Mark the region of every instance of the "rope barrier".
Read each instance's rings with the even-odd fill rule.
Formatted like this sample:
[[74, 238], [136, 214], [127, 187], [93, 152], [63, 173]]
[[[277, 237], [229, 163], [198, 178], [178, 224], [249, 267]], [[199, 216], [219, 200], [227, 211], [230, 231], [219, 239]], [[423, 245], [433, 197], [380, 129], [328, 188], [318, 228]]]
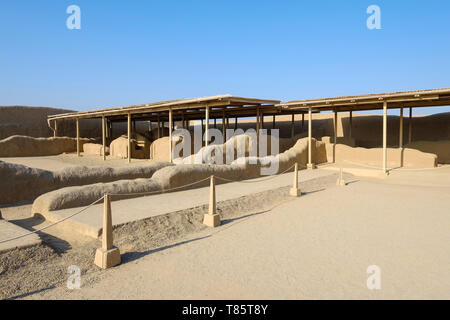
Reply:
[[249, 183], [254, 183], [271, 180], [279, 176], [280, 175], [285, 173], [291, 169], [295, 166], [295, 162], [294, 164], [282, 172], [276, 175], [273, 175], [269, 177], [262, 179], [257, 180], [259, 181], [254, 181], [238, 180], [234, 180], [216, 176], [214, 177], [216, 178], [223, 181], [230, 182]]
[[100, 201], [104, 199], [104, 196], [101, 197], [81, 210], [62, 219], [51, 224], [40, 229], [29, 232], [29, 233], [18, 236], [4, 240], [0, 240], [0, 244], [19, 239], [39, 232], [58, 224], [81, 213], [83, 212]]
[[[85, 211], [102, 200], [103, 200], [105, 196], [101, 197], [79, 211], [49, 225], [37, 230], [32, 231], [28, 233], [18, 236], [0, 241], [0, 244], [15, 240], [40, 232], [69, 219]], [[210, 179], [210, 176], [191, 183], [176, 187], [163, 190], [159, 190], [146, 192], [130, 193], [118, 194], [120, 193], [106, 193], [110, 196], [128, 196], [160, 194], [184, 188], [201, 183]], [[234, 180], [221, 177], [215, 176], [217, 179], [229, 182], [250, 183], [254, 183], [258, 182], [267, 181], [275, 178], [280, 175], [285, 173], [294, 167], [295, 163], [294, 164], [282, 172], [276, 175], [263, 179], [256, 181]]]
[[177, 187], [171, 188], [164, 190], [158, 190], [145, 192], [131, 193], [126, 193], [122, 194], [118, 193], [114, 194], [115, 193], [108, 193], [108, 195], [113, 196], [124, 196], [143, 195], [161, 194], [175, 190], [181, 189], [187, 187], [203, 182], [210, 179], [210, 176], [208, 176], [208, 177], [194, 182]]

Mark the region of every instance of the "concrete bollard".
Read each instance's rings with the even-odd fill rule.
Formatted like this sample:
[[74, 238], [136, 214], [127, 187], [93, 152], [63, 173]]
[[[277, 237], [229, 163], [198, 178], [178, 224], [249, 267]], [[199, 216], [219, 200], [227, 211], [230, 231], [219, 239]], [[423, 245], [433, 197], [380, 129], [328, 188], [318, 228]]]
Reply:
[[298, 187], [298, 163], [295, 163], [294, 176], [293, 182], [293, 186], [290, 190], [290, 195], [293, 196], [297, 197], [301, 196], [301, 191]]
[[204, 214], [203, 224], [204, 224], [210, 227], [216, 227], [220, 225], [221, 223], [220, 216], [216, 211], [216, 203], [215, 184], [215, 180], [213, 174], [210, 179], [210, 192], [209, 203], [208, 214]]
[[343, 178], [343, 170], [342, 165], [341, 165], [338, 179], [336, 183], [336, 185], [341, 186], [346, 186], [346, 183], [344, 179]]
[[101, 268], [105, 269], [116, 266], [121, 263], [121, 259], [120, 252], [118, 248], [113, 246], [112, 222], [111, 209], [110, 196], [107, 194], [105, 194], [104, 199], [104, 212], [103, 219], [102, 242], [102, 247], [97, 249], [95, 256], [94, 264]]

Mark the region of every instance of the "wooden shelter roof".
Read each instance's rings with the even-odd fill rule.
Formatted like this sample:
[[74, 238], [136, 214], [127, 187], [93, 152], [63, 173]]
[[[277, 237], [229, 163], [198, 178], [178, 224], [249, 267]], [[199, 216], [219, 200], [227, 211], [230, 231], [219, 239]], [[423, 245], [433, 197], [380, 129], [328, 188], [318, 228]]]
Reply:
[[[226, 94], [224, 95], [210, 96], [206, 97], [165, 101], [147, 104], [108, 108], [89, 111], [75, 112], [48, 116], [48, 120], [73, 119], [77, 118], [82, 119], [108, 117], [114, 120], [120, 120], [126, 118], [128, 114], [133, 114], [133, 119], [140, 120], [155, 120], [158, 115], [163, 118], [168, 114], [169, 110], [173, 110], [173, 116], [174, 120], [179, 120], [182, 116], [186, 119], [200, 119], [204, 117], [204, 108], [210, 107], [210, 117], [222, 117], [223, 110], [226, 110], [227, 116], [252, 116], [256, 115], [256, 108], [259, 107], [266, 114], [270, 114], [281, 110], [273, 105], [281, 103], [279, 100], [272, 100], [251, 98], [237, 97]], [[296, 113], [303, 113], [299, 109]]]
[[345, 111], [353, 111], [383, 109], [383, 102], [388, 102], [388, 108], [413, 107], [445, 106], [450, 104], [450, 88], [422, 90], [374, 94], [370, 94], [338, 97], [306, 100], [298, 100], [283, 102], [275, 106], [281, 107], [284, 110], [306, 110], [310, 107], [316, 111], [326, 111], [330, 110]]

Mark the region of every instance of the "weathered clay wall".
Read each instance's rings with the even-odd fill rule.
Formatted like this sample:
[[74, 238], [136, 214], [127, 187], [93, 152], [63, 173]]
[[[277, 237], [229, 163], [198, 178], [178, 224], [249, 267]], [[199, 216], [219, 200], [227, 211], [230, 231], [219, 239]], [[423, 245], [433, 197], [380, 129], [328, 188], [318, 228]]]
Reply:
[[[131, 158], [140, 159], [150, 159], [150, 141], [145, 137], [139, 134], [133, 134], [132, 139], [130, 139], [131, 151]], [[128, 157], [128, 140], [127, 136], [121, 136], [111, 142], [109, 149], [112, 156], [119, 157], [124, 159]]]
[[34, 137], [48, 137], [53, 136], [53, 131], [47, 126], [47, 116], [50, 115], [72, 112], [71, 110], [49, 108], [43, 107], [8, 106], [10, 107], [0, 107], [0, 140], [13, 135], [22, 135]]
[[[152, 142], [150, 149], [150, 158], [156, 161], [170, 161], [169, 146], [169, 137], [163, 137]], [[225, 143], [221, 145], [223, 155], [224, 159], [222, 163], [226, 163], [226, 153], [227, 145], [232, 144], [233, 146], [235, 157], [237, 154], [238, 141], [242, 138], [246, 141], [241, 141], [245, 147], [245, 155], [248, 156], [250, 148], [248, 136], [244, 134], [240, 134], [228, 139]], [[276, 154], [281, 153], [292, 147], [297, 141], [297, 140], [305, 137], [306, 133], [295, 134], [294, 138], [279, 138], [278, 145], [279, 143], [278, 150], [273, 151]], [[198, 150], [195, 150], [194, 145], [193, 132], [191, 132], [191, 148], [192, 160], [194, 154], [201, 152], [205, 152], [205, 146]], [[267, 146], [267, 154], [271, 154], [272, 150], [270, 135], [262, 135], [261, 139], [265, 139]], [[172, 142], [173, 151], [177, 145], [183, 141], [181, 135], [177, 140]], [[193, 163], [188, 159], [184, 159], [179, 163]], [[180, 151], [180, 157], [187, 158], [187, 155], [183, 155]]]
[[125, 179], [149, 178], [159, 169], [173, 164], [158, 162], [153, 162], [142, 165], [110, 168], [108, 167], [85, 167], [83, 166], [69, 167], [59, 171], [50, 171], [32, 168], [21, 165], [13, 164], [0, 161], [0, 205], [16, 203], [22, 201], [31, 201], [40, 195], [50, 191], [70, 186], [86, 185], [101, 182], [108, 182]]
[[[74, 112], [71, 110], [41, 107], [12, 106], [0, 107], [0, 140], [15, 135], [20, 135], [34, 137], [53, 137], [53, 131], [48, 127], [47, 118], [50, 115]], [[80, 135], [84, 137], [96, 137], [100, 135], [101, 131], [101, 124], [100, 120], [93, 119], [91, 120], [80, 120]], [[76, 134], [74, 121], [61, 121], [58, 121], [58, 136], [64, 136], [75, 137]]]
[[[427, 141], [450, 140], [450, 113], [441, 113], [427, 116], [413, 116], [412, 121], [412, 141]], [[378, 147], [382, 146], [382, 115], [374, 115], [358, 113], [353, 113], [353, 121], [352, 136], [356, 141], [356, 145], [367, 148]], [[333, 136], [334, 131], [333, 120], [333, 114], [329, 113], [324, 113], [320, 114], [313, 114], [313, 136], [320, 139], [323, 136]], [[399, 138], [399, 116], [395, 115], [389, 115], [387, 126], [387, 141], [388, 145], [393, 147], [398, 146]], [[337, 137], [349, 137], [350, 129], [348, 112], [338, 113]], [[404, 109], [403, 138], [404, 144], [408, 143], [408, 125], [409, 121], [408, 116], [408, 109]], [[296, 132], [307, 131], [308, 122], [305, 117], [305, 127], [301, 129], [301, 116], [296, 116]], [[397, 110], [391, 112], [399, 112]], [[285, 125], [290, 125], [285, 122]]]
[[[208, 177], [212, 174], [229, 179], [238, 180], [261, 176], [261, 166], [265, 166], [265, 162], [263, 158], [256, 159], [257, 164], [250, 164], [247, 157], [245, 163], [239, 165], [237, 160], [230, 165], [208, 165], [204, 164], [180, 165], [163, 168], [155, 172], [151, 179], [142, 179], [117, 181], [113, 183], [101, 183], [60, 189], [42, 195], [34, 201], [32, 210], [33, 214], [54, 210], [88, 205], [106, 193], [119, 194], [112, 197], [112, 200], [117, 200], [128, 196], [121, 196], [119, 195], [138, 192], [147, 192], [167, 190], [170, 188], [177, 188]], [[306, 166], [307, 160], [307, 139], [300, 139], [294, 146], [285, 152], [279, 155], [279, 165], [278, 172], [283, 172], [297, 162], [302, 166]], [[326, 161], [326, 152], [324, 143], [313, 140], [313, 161], [316, 163], [322, 163]], [[206, 181], [193, 187], [196, 187], [208, 184], [210, 182]], [[222, 183], [219, 179], [217, 182]]]
[[[84, 154], [91, 155], [95, 155], [102, 156], [103, 154], [103, 146], [102, 144], [90, 143], [85, 143], [82, 149]], [[105, 147], [105, 150], [106, 154], [109, 154], [109, 147]]]
[[[53, 137], [53, 131], [48, 127], [47, 116], [52, 115], [73, 112], [75, 111], [71, 110], [43, 107], [15, 106], [0, 106], [0, 140], [15, 135], [21, 135], [33, 137]], [[80, 127], [80, 136], [92, 138], [101, 137], [101, 119], [81, 119], [79, 123]], [[74, 120], [58, 120], [58, 136], [76, 137], [76, 126]], [[127, 125], [125, 121], [120, 123], [113, 123], [112, 128], [113, 139], [127, 133]], [[136, 131], [140, 131], [144, 132], [150, 129], [147, 121], [136, 121]], [[55, 126], [52, 121], [51, 126]]]
[[407, 144], [405, 147], [409, 149], [413, 149], [423, 151], [421, 152], [436, 154], [438, 163], [445, 164], [450, 164], [450, 140], [444, 140], [442, 141], [420, 141], [412, 142], [411, 144]]
[[[25, 136], [12, 136], [0, 141], [0, 156], [5, 157], [40, 156], [55, 155], [67, 152], [74, 152], [77, 150], [76, 143], [76, 139], [74, 138], [65, 137], [37, 138]], [[82, 148], [84, 143], [87, 143], [91, 140], [84, 138], [80, 138], [80, 148]]]
[[[387, 166], [390, 168], [406, 167], [407, 168], [432, 168], [437, 166], [437, 157], [435, 154], [420, 152], [422, 151], [406, 148], [402, 149], [396, 148], [387, 148]], [[335, 151], [336, 162], [350, 162], [367, 165], [381, 167], [382, 164], [383, 148], [372, 148], [352, 147], [340, 144], [336, 144]], [[327, 142], [326, 146], [328, 163], [333, 161], [333, 144], [328, 144]]]

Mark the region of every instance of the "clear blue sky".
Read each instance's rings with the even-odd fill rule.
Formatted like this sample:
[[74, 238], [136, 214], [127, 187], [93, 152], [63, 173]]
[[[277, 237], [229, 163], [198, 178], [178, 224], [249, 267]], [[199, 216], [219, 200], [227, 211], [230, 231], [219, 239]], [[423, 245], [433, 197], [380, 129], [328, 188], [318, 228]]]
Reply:
[[[60, 107], [82, 110], [106, 107], [146, 103], [162, 100], [203, 96], [229, 93], [234, 95], [285, 100], [315, 98], [344, 95], [433, 88], [450, 87], [450, 0], [407, 1], [397, 0], [318, 1], [210, 0], [158, 1], [17, 0], [0, 2], [0, 105], [26, 105]], [[366, 7], [376, 3], [381, 9], [382, 30], [369, 30], [366, 26]], [[66, 7], [76, 3], [81, 9], [81, 30], [66, 29]]]

